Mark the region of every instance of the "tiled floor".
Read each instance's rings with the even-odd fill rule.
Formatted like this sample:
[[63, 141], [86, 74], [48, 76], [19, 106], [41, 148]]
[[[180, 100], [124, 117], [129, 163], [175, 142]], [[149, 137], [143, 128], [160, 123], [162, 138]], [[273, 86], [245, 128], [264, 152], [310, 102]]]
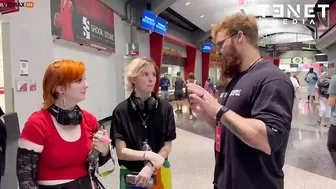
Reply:
[[[328, 128], [320, 127], [316, 126], [316, 106], [307, 104], [303, 99], [301, 102], [295, 102], [295, 106], [293, 112], [292, 128], [290, 134], [290, 138], [286, 154], [286, 164], [284, 168], [285, 176], [285, 189], [336, 189], [336, 170], [326, 147], [326, 143]], [[170, 157], [172, 167], [173, 189], [208, 189], [213, 188], [212, 184], [214, 164], [213, 139], [214, 133], [199, 117], [190, 121], [186, 102], [183, 114], [175, 114], [176, 123], [178, 128], [177, 131], [177, 138], [174, 142], [173, 150]], [[118, 167], [113, 174], [101, 179], [107, 188], [118, 188], [118, 184], [119, 180], [118, 176], [119, 172]]]

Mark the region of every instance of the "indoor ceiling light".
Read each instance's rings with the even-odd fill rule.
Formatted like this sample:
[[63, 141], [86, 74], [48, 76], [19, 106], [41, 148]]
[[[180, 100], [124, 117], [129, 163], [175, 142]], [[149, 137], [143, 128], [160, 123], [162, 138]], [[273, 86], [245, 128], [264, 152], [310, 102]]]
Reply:
[[201, 15], [200, 18], [203, 18], [204, 16], [205, 15]]
[[187, 1], [186, 6], [190, 4], [190, 2], [188, 2]]

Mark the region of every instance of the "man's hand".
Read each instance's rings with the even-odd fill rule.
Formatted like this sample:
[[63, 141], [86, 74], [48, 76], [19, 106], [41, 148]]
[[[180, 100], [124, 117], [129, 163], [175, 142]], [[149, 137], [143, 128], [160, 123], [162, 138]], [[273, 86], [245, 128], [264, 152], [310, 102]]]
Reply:
[[154, 167], [147, 164], [147, 166], [146, 164], [137, 176], [136, 175], [135, 181], [135, 185], [138, 186], [145, 187], [149, 181], [152, 175], [154, 170], [155, 170]]
[[217, 114], [222, 105], [217, 102], [216, 98], [215, 98], [208, 92], [205, 89], [198, 85], [194, 84], [187, 84], [188, 91], [190, 94], [190, 99], [191, 107], [193, 111], [199, 114], [208, 116], [214, 118]]

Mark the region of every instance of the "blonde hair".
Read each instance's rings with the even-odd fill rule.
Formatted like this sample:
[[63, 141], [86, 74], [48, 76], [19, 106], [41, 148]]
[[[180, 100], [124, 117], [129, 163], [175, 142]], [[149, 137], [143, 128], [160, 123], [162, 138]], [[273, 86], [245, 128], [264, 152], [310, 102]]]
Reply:
[[132, 82], [132, 78], [137, 77], [143, 69], [149, 67], [153, 65], [157, 76], [158, 76], [158, 71], [156, 63], [152, 60], [148, 58], [137, 58], [132, 61], [126, 66], [124, 79], [125, 85], [126, 90], [133, 90], [134, 88], [134, 83]]
[[257, 48], [258, 48], [258, 27], [256, 17], [252, 15], [248, 15], [241, 13], [236, 13], [230, 16], [227, 16], [219, 23], [211, 26], [211, 38], [212, 36], [214, 43], [216, 40], [217, 34], [222, 31], [227, 30], [228, 35], [233, 35], [241, 31], [243, 32], [250, 44]]

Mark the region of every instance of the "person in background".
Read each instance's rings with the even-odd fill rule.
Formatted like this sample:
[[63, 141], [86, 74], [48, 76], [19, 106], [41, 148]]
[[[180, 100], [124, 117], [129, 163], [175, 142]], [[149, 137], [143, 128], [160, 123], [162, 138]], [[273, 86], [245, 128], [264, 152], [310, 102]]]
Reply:
[[295, 78], [300, 86], [301, 86], [298, 76], [295, 74], [294, 73], [293, 78]]
[[165, 72], [164, 77], [161, 78], [159, 82], [159, 84], [161, 91], [161, 97], [166, 100], [168, 101], [169, 99], [169, 91], [170, 81], [168, 77], [168, 73], [166, 73]]
[[175, 101], [176, 99], [177, 111], [176, 109], [175, 113], [182, 113], [183, 99], [184, 94], [183, 89], [185, 86], [185, 82], [183, 78], [181, 76], [181, 72], [179, 71], [178, 70], [177, 75], [176, 79], [173, 82], [173, 86], [175, 90], [174, 91]]
[[210, 94], [214, 96], [215, 90], [213, 82], [212, 83], [211, 78], [208, 78], [208, 79], [205, 84], [204, 87], [204, 89], [208, 91]]
[[286, 74], [290, 79], [293, 85], [295, 90], [296, 97], [299, 101], [301, 99], [301, 95], [300, 86], [299, 84], [295, 78], [291, 76], [291, 72], [287, 71]]
[[330, 82], [328, 92], [328, 105], [331, 106], [331, 113], [330, 126], [328, 134], [328, 140], [327, 144], [330, 155], [336, 167], [336, 103], [335, 105], [336, 99], [336, 75], [333, 75]]
[[[196, 118], [198, 117], [193, 113], [190, 102], [189, 93], [187, 89], [187, 86], [186, 89], [186, 95], [188, 99], [189, 105], [189, 119], [192, 120], [194, 116]], [[189, 75], [188, 80], [187, 79], [186, 84], [191, 84], [189, 83], [197, 84], [197, 82], [195, 78], [194, 73], [191, 72]]]
[[35, 112], [30, 116], [25, 124], [19, 139], [19, 145], [17, 155], [17, 175], [20, 189], [53, 189], [57, 188], [78, 189], [91, 189], [93, 180], [96, 189], [100, 189], [98, 182], [94, 175], [89, 175], [87, 164], [88, 154], [94, 149], [100, 152], [99, 165], [103, 165], [111, 158], [109, 145], [100, 141], [101, 134], [95, 134], [98, 130], [98, 121], [92, 114], [80, 108], [77, 104], [85, 99], [87, 90], [89, 86], [85, 74], [86, 68], [84, 63], [70, 60], [55, 61], [47, 67], [43, 80], [43, 106], [41, 110]]
[[316, 84], [315, 97], [316, 95], [316, 102], [315, 102], [318, 106], [319, 113], [318, 120], [317, 120], [319, 127], [321, 124], [325, 127], [329, 127], [330, 123], [331, 112], [331, 108], [328, 104], [327, 101], [329, 94], [328, 96], [328, 91], [330, 83], [331, 78], [329, 77], [328, 76], [327, 72], [322, 72], [319, 78], [318, 77], [318, 81]]
[[[172, 149], [172, 142], [176, 137], [176, 129], [173, 108], [168, 101], [158, 98], [154, 92], [152, 92], [156, 83], [156, 75], [159, 73], [155, 62], [150, 59], [144, 58], [136, 58], [126, 67], [125, 74], [125, 83], [126, 89], [132, 91], [130, 97], [117, 105], [112, 114], [111, 127], [110, 135], [112, 142], [116, 149], [120, 167], [120, 189], [129, 189], [134, 188], [149, 189], [172, 189], [170, 165], [168, 157]], [[154, 187], [147, 186], [153, 175], [156, 174], [157, 179], [157, 183]], [[126, 183], [125, 175], [132, 174], [135, 178], [134, 183]]]
[[0, 109], [0, 143], [0, 189], [1, 187], [1, 179], [4, 175], [5, 171], [6, 153], [7, 137], [7, 132], [5, 124], [3, 120], [3, 117], [4, 113], [0, 106]]
[[310, 68], [308, 73], [307, 73], [305, 77], [305, 81], [307, 82], [307, 103], [311, 102], [310, 101], [310, 97], [313, 97], [313, 101], [315, 101], [314, 91], [316, 83], [317, 83], [317, 75], [314, 70], [313, 68]]

